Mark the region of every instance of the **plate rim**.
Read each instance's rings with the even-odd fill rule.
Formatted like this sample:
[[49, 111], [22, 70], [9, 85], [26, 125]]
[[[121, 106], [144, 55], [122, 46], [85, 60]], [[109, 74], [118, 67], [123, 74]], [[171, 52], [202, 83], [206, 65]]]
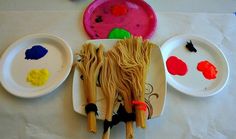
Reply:
[[[203, 98], [212, 96], [217, 94], [222, 90], [223, 90], [227, 83], [229, 79], [230, 71], [229, 65], [228, 61], [226, 57], [220, 48], [214, 43], [207, 39], [195, 34], [181, 34], [171, 37], [165, 41], [164, 42], [161, 46], [161, 52], [163, 53], [164, 49], [166, 49], [167, 45], [168, 44], [173, 41], [178, 39], [187, 38], [193, 38], [205, 44], [208, 43], [207, 46], [208, 47], [210, 47], [216, 50], [221, 56], [226, 66], [227, 72], [227, 74], [225, 78], [223, 78], [224, 82], [219, 88], [219, 89], [214, 92], [210, 93], [211, 94], [204, 95], [190, 94], [186, 92], [172, 84], [173, 83], [169, 80], [172, 80], [168, 71], [166, 67], [166, 62], [167, 58], [163, 55], [164, 63], [166, 72], [167, 82], [170, 86], [177, 90], [177, 91], [189, 96]], [[209, 43], [210, 45], [210, 46], [208, 45]]]
[[[0, 77], [0, 83], [7, 92], [17, 97], [24, 98], [36, 98], [44, 96], [51, 93], [63, 83], [67, 78], [71, 70], [71, 69], [73, 62], [73, 55], [72, 50], [70, 46], [65, 40], [58, 36], [52, 34], [46, 33], [37, 33], [35, 34], [31, 34], [21, 37], [9, 45], [3, 52], [3, 53], [0, 58], [0, 70], [1, 68]], [[17, 47], [17, 44], [33, 39], [37, 39], [39, 38], [45, 38], [56, 41], [56, 42], [60, 43], [63, 47], [64, 48], [68, 50], [67, 52], [69, 60], [68, 58], [68, 60], [69, 62], [66, 68], [65, 73], [65, 74], [61, 80], [57, 82], [57, 83], [50, 86], [41, 90], [37, 91], [39, 93], [32, 95], [22, 95], [16, 92], [12, 92], [10, 88], [9, 90], [9, 86], [5, 81], [2, 75], [3, 73], [3, 64], [5, 60], [5, 59], [12, 50], [16, 47]]]
[[[86, 8], [83, 14], [83, 26], [85, 31], [88, 35], [90, 38], [91, 39], [96, 39], [96, 40], [98, 39], [93, 37], [88, 29], [88, 27], [86, 25], [87, 21], [86, 23], [86, 19], [87, 19], [89, 14], [91, 11], [90, 9], [92, 8], [94, 4], [99, 3], [99, 4], [107, 1], [109, 0], [103, 0], [97, 1], [99, 0], [95, 0], [89, 4]], [[153, 28], [149, 33], [147, 36], [143, 36], [143, 38], [148, 39], [150, 39], [153, 35], [157, 29], [158, 25], [158, 16], [156, 12], [154, 10], [147, 2], [142, 0], [143, 1], [139, 1], [137, 2], [142, 3], [146, 6], [149, 7], [150, 10], [154, 16], [153, 17], [154, 19]], [[132, 2], [136, 2], [138, 1], [132, 0], [128, 0]]]

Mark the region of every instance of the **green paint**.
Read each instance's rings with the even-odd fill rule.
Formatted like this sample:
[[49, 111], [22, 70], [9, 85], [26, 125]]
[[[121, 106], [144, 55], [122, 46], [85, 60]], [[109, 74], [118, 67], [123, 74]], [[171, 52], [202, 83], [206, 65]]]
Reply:
[[119, 39], [130, 38], [131, 36], [130, 32], [127, 31], [127, 30], [119, 28], [116, 28], [112, 29], [112, 30], [109, 34], [108, 38], [111, 39]]

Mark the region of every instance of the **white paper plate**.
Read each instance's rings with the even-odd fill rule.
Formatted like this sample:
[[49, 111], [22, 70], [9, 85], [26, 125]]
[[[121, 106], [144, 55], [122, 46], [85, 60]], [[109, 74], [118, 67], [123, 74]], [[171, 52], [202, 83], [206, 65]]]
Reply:
[[[159, 47], [155, 47], [152, 52], [151, 57], [150, 69], [149, 70], [147, 79], [146, 90], [145, 99], [146, 97], [146, 103], [148, 107], [148, 119], [160, 116], [163, 111], [166, 92], [166, 81], [164, 65], [163, 59]], [[75, 68], [73, 80], [73, 103], [74, 111], [79, 113], [86, 116], [84, 108], [85, 109], [86, 102], [84, 94], [83, 86], [83, 82], [80, 78], [81, 75], [77, 68]], [[100, 87], [97, 87], [97, 100], [96, 104], [98, 108], [98, 114], [100, 114], [96, 117], [99, 119], [103, 119], [105, 118], [106, 106], [104, 97]], [[102, 40], [93, 40], [87, 41], [97, 45], [102, 44], [103, 44], [105, 48], [105, 51], [109, 49], [114, 45], [117, 40], [106, 39]], [[115, 106], [114, 112], [116, 112], [120, 104], [119, 101]]]
[[[52, 35], [46, 34], [33, 34], [35, 35], [30, 35], [18, 40], [9, 47], [4, 53], [1, 58], [0, 68], [1, 70], [0, 75], [1, 83], [6, 90], [10, 93], [16, 96], [24, 98], [33, 98], [42, 96], [47, 94], [51, 92], [61, 84], [67, 77], [71, 69], [73, 61], [73, 57], [72, 52], [68, 44], [62, 39], [58, 37]], [[30, 70], [35, 69], [41, 69], [43, 68], [48, 69], [50, 73], [50, 77], [45, 85], [39, 87], [37, 86], [33, 86], [28, 82], [26, 80], [27, 74]], [[41, 45], [46, 48], [48, 52], [43, 58], [36, 60], [25, 60], [25, 51], [35, 45]]]
[[[219, 48], [214, 44], [200, 37], [192, 35], [181, 35], [172, 38], [165, 42], [161, 47], [161, 49], [165, 63], [166, 65], [166, 60], [171, 56], [176, 56], [182, 60], [186, 63], [188, 67], [188, 73], [184, 76], [172, 75], [168, 72], [166, 67], [167, 80], [170, 85], [181, 92], [188, 95], [198, 97], [205, 97], [214, 95], [221, 91], [224, 87], [228, 79], [229, 75], [229, 70], [228, 63], [225, 57]], [[209, 80], [205, 79], [201, 72], [197, 71], [197, 64], [202, 60], [207, 60], [214, 64], [218, 71], [217, 78], [213, 80]], [[185, 46], [187, 41], [189, 41], [191, 40], [194, 46], [197, 50], [197, 53], [191, 52], [187, 50]]]

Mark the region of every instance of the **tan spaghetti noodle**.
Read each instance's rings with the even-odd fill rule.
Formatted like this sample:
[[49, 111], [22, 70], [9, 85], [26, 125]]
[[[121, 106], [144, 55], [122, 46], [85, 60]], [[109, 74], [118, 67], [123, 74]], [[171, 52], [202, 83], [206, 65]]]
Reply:
[[[112, 121], [113, 109], [115, 101], [117, 96], [116, 89], [117, 87], [115, 82], [116, 78], [115, 73], [114, 74], [115, 70], [114, 64], [112, 60], [106, 57], [104, 59], [104, 63], [101, 72], [100, 81], [101, 85], [101, 89], [105, 97], [106, 103], [106, 109], [105, 120], [108, 120], [106, 121], [110, 122]], [[108, 130], [104, 132], [103, 137], [103, 139], [109, 139], [110, 133], [110, 127], [108, 127]]]
[[[83, 82], [86, 100], [87, 100], [87, 104], [96, 104], [96, 83], [98, 74], [103, 62], [103, 47], [101, 44], [98, 49], [98, 51], [94, 45], [89, 43], [90, 44], [84, 44], [81, 51], [80, 50], [81, 61], [77, 63], [78, 67], [81, 72], [83, 76]], [[96, 131], [96, 116], [94, 111], [92, 111], [88, 113], [88, 130], [91, 132], [95, 133]]]

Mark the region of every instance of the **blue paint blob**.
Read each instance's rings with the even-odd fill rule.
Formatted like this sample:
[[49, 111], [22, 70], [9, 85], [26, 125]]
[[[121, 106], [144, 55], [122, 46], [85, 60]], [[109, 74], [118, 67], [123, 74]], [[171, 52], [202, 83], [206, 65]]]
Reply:
[[33, 46], [32, 47], [32, 48], [26, 50], [25, 53], [25, 59], [30, 60], [28, 59], [33, 60], [37, 60], [43, 57], [47, 54], [48, 50], [42, 46], [40, 45], [35, 45]]
[[234, 13], [235, 17], [236, 15], [236, 10]]

